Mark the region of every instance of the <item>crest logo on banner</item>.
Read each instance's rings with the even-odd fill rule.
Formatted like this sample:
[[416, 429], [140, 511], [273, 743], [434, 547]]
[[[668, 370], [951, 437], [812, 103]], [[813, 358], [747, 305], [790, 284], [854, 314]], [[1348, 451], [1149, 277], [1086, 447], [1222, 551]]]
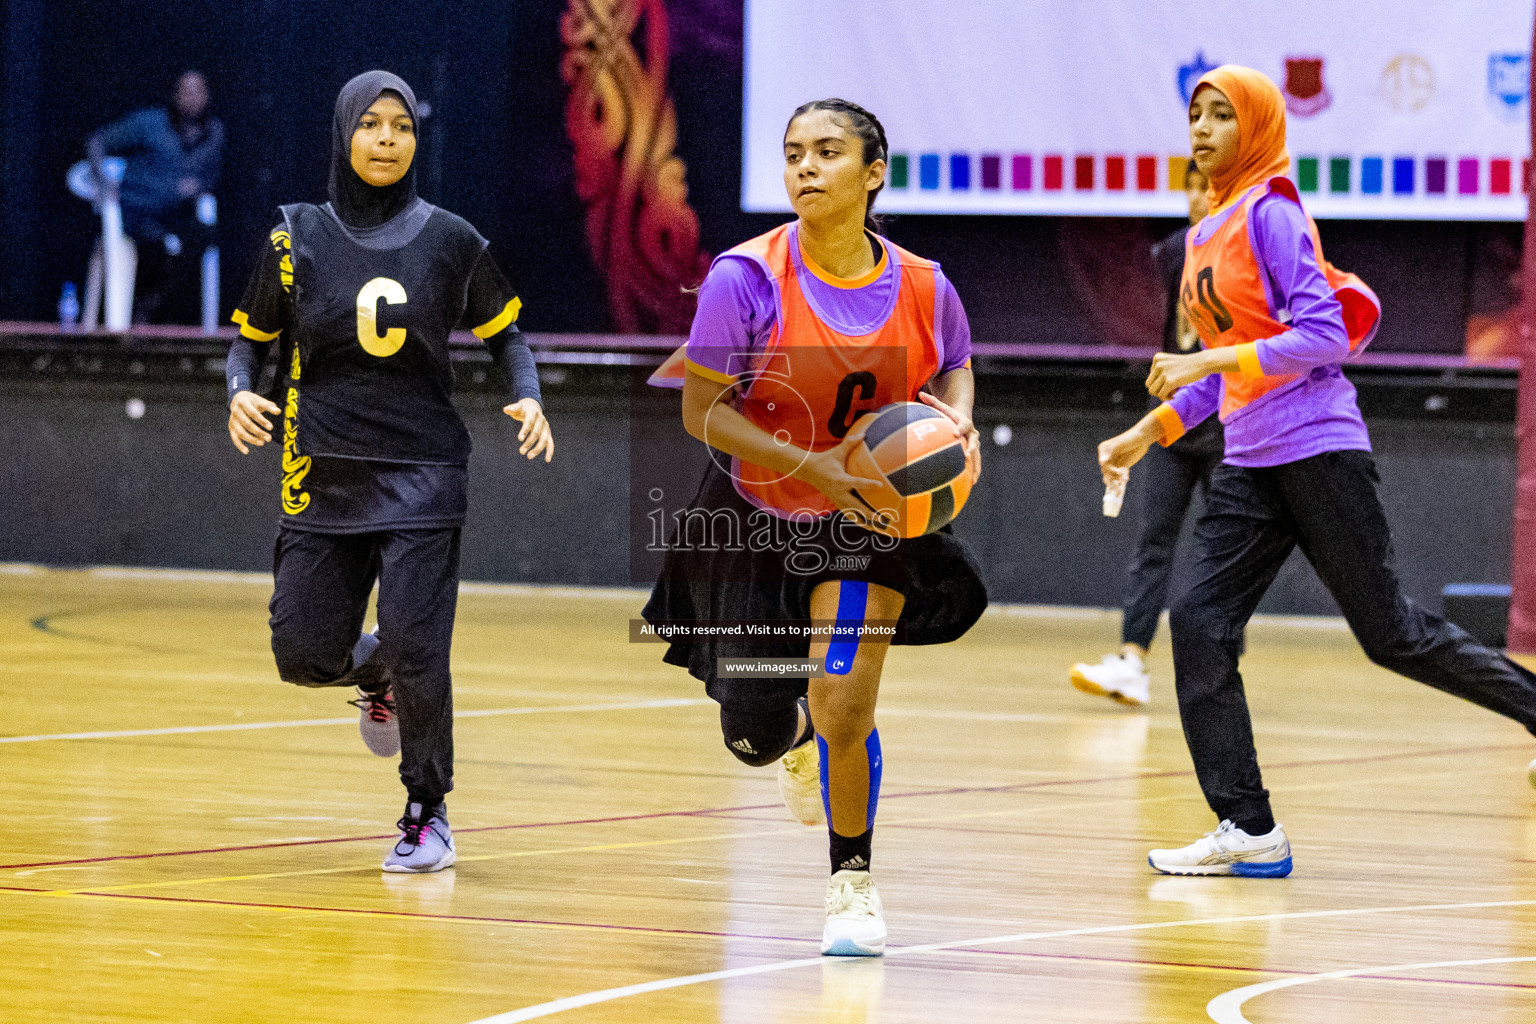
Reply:
[[1493, 53], [1488, 57], [1488, 87], [1490, 101], [1503, 116], [1512, 119], [1520, 117], [1529, 98], [1530, 82], [1530, 58], [1528, 54], [1518, 53]]
[[1427, 59], [1420, 55], [1404, 53], [1393, 57], [1385, 66], [1381, 74], [1378, 91], [1380, 96], [1396, 111], [1407, 113], [1416, 112], [1427, 106], [1434, 96], [1436, 84], [1433, 69]]
[[1331, 106], [1332, 97], [1324, 82], [1324, 58], [1317, 56], [1288, 57], [1285, 60], [1286, 75], [1283, 89], [1288, 112], [1299, 117], [1312, 117]]
[[1215, 69], [1218, 65], [1208, 61], [1202, 50], [1197, 50], [1193, 58], [1189, 63], [1179, 65], [1177, 75], [1177, 84], [1185, 106], [1189, 104], [1192, 98], [1192, 92], [1199, 79], [1207, 72]]

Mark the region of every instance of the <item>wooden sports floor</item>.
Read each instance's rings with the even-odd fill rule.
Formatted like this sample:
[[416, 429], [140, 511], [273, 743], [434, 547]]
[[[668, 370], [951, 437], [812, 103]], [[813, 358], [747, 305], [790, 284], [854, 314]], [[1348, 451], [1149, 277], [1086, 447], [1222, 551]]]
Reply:
[[1175, 713], [1165, 642], [1155, 651], [1152, 710], [1138, 714], [1069, 689], [1067, 664], [1103, 653], [1117, 636], [1115, 614], [997, 608], [959, 645], [892, 652], [879, 714], [887, 763], [874, 854], [891, 937], [884, 960], [824, 960], [817, 955], [826, 869], [825, 834], [789, 821], [770, 771], [741, 767], [720, 745], [715, 708], [684, 673], [660, 663], [658, 647], [626, 642], [638, 592], [466, 586], [455, 645], [458, 787], [449, 802], [459, 865], [437, 876], [384, 876], [378, 869], [403, 802], [392, 764], [365, 752], [343, 692], [297, 689], [277, 681], [267, 643], [263, 576], [0, 567], [0, 754], [6, 797], [0, 837], [0, 1020], [21, 1022], [491, 1022], [1176, 1022], [1536, 1022], [1536, 795], [1524, 775], [1536, 743], [1517, 726], [1370, 666], [1336, 623], [1263, 620], [1252, 626], [1246, 671], [1266, 778], [1295, 848], [1296, 872], [1287, 880], [1165, 878], [1144, 863], [1148, 847], [1185, 844], [1213, 825], [1193, 779]]

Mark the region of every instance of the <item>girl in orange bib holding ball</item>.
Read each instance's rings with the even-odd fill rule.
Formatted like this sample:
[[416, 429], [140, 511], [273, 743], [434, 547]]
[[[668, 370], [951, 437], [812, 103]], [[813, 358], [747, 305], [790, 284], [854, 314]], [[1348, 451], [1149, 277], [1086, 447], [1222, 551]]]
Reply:
[[[868, 212], [885, 179], [886, 139], [875, 116], [847, 101], [824, 99], [798, 108], [784, 133], [784, 180], [797, 219], [718, 257], [700, 290], [699, 307], [681, 363], [684, 427], [709, 446], [713, 462], [689, 508], [678, 514], [662, 573], [643, 615], [658, 628], [690, 627], [674, 637], [665, 659], [688, 668], [720, 705], [723, 739], [734, 757], [754, 766], [778, 763], [780, 790], [792, 814], [806, 824], [828, 823], [831, 866], [822, 952], [831, 955], [877, 955], [885, 949], [886, 925], [868, 869], [883, 757], [873, 712], [887, 646], [948, 642], [965, 633], [986, 607], [986, 594], [972, 557], [947, 528], [906, 539], [869, 529], [872, 496], [886, 488], [860, 446], [891, 421], [887, 412], [873, 425], [859, 417], [894, 402], [923, 402], [896, 416], [895, 430], [920, 438], [930, 426], [961, 436], [974, 479], [980, 441], [971, 420], [970, 334], [960, 302], [938, 265], [908, 253], [877, 234]], [[819, 659], [821, 668], [786, 670], [786, 679], [732, 673], [722, 660]], [[751, 629], [803, 629], [764, 643]], [[834, 635], [813, 631], [822, 623], [837, 623]]]
[[1340, 363], [1370, 341], [1380, 306], [1369, 287], [1325, 262], [1318, 234], [1287, 177], [1284, 101], [1276, 85], [1256, 70], [1228, 65], [1205, 74], [1188, 108], [1194, 160], [1210, 180], [1210, 212], [1188, 236], [1180, 299], [1204, 349], [1196, 354], [1155, 356], [1147, 387], [1165, 402], [1128, 431], [1098, 446], [1105, 484], [1118, 484], [1153, 443], [1167, 444], [1210, 415], [1220, 415], [1225, 434], [1225, 458], [1212, 474], [1205, 511], [1196, 528], [1198, 551], [1193, 586], [1171, 611], [1171, 635], [1181, 719], [1202, 789], [1220, 824], [1217, 830], [1185, 848], [1150, 851], [1149, 862], [1159, 871], [1175, 874], [1280, 877], [1292, 871], [1291, 847], [1262, 783], [1238, 662], [1244, 627], [1293, 548], [1300, 548], [1336, 601], [1367, 655], [1377, 664], [1507, 716], [1536, 732], [1536, 676], [1406, 598], [1396, 575], [1390, 532], [1379, 498], [1369, 435]]

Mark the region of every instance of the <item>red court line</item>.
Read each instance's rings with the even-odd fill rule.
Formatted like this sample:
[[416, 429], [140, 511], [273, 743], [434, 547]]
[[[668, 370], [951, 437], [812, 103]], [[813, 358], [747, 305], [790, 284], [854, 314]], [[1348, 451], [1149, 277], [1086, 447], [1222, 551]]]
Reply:
[[[900, 829], [970, 833], [1008, 837], [1040, 837], [1102, 842], [1123, 842], [1135, 844], [1144, 844], [1170, 841], [1166, 838], [1152, 838], [1133, 836], [1120, 836], [1069, 834], [1031, 830], [987, 829], [974, 827], [941, 825], [919, 822], [882, 822], [879, 827], [883, 830]], [[719, 812], [701, 812], [701, 815], [713, 820], [748, 821], [762, 822], [783, 820], [775, 818]]]
[[881, 824], [883, 830], [900, 829], [970, 833], [1008, 837], [1028, 837], [1055, 838], [1096, 842], [1123, 842], [1139, 845], [1172, 841], [1165, 838], [1072, 834], [1027, 830], [985, 829], [975, 827], [940, 825], [921, 823], [890, 822]]
[[[960, 787], [940, 788], [881, 796], [882, 800], [918, 796], [957, 795], [984, 792], [995, 792], [1126, 781], [1134, 781], [1194, 776], [1193, 770], [1169, 770], [1089, 779], [1062, 779], [980, 787]], [[1269, 765], [1265, 770], [1270, 771], [1288, 768], [1371, 763], [1377, 762], [1503, 750], [1528, 749], [1525, 745], [1502, 744], [1417, 751], [1355, 757], [1292, 761]]]
[[[0, 865], [0, 870], [77, 865], [230, 852], [245, 852], [270, 849], [380, 840], [397, 837], [396, 832], [382, 834], [314, 839], [197, 849], [108, 856], [18, 864]], [[674, 811], [582, 819], [525, 823], [452, 829], [455, 835], [484, 832], [633, 821], [682, 816], [707, 816], [713, 810], [723, 811], [765, 809], [782, 806], [776, 803], [728, 808]]]
[[[514, 924], [596, 929], [623, 932], [658, 933], [700, 937], [793, 942], [820, 942], [819, 938], [780, 936], [602, 923], [593, 923], [466, 915], [438, 914], [399, 911], [211, 899], [108, 892], [74, 891], [69, 895], [169, 903], [332, 913], [388, 917], [415, 920], [502, 924]], [[0, 891], [46, 893], [53, 890], [40, 888], [0, 885]]]
[[[65, 866], [194, 855], [381, 840], [393, 837], [394, 833], [379, 834], [187, 850], [132, 854], [0, 865], [0, 871]], [[1093, 778], [1067, 778], [988, 786], [934, 788], [881, 795], [882, 800], [981, 793], [996, 793], [1084, 785], [1193, 776], [1193, 770], [1170, 770]], [[672, 817], [696, 817], [714, 814], [771, 809], [781, 805], [771, 803], [583, 819], [487, 826], [454, 830], [456, 834], [463, 834], [645, 820]], [[1354, 757], [1285, 762], [1269, 766], [1269, 770], [1326, 765], [1357, 764], [1525, 748], [1517, 745], [1490, 745]]]
[[[917, 822], [887, 822], [879, 824], [882, 830], [902, 829], [913, 830], [970, 833], [1003, 837], [1024, 836], [1100, 842], [1123, 842], [1142, 845], [1159, 843], [1182, 842], [1184, 837], [1165, 837], [1156, 838], [1098, 835], [1071, 834], [1026, 830], [988, 829], [974, 827], [932, 824]], [[1405, 842], [1386, 844], [1390, 849], [1411, 851], [1418, 848]], [[716, 820], [766, 820], [723, 815], [708, 815]], [[1510, 863], [1509, 859], [1490, 854], [1488, 859], [1495, 860], [1500, 863]], [[1513, 863], [1536, 863], [1536, 861], [1515, 858]]]
[[[197, 905], [238, 907], [393, 917], [409, 920], [531, 925], [714, 938], [801, 943], [820, 942], [815, 937], [766, 935], [716, 931], [468, 915], [456, 915], [244, 901], [235, 901], [122, 893], [78, 892], [71, 894], [104, 898]], [[945, 951], [973, 955], [1161, 967], [1179, 967], [1239, 973], [1307, 976], [1318, 972], [1279, 968], [1265, 968], [1194, 962], [1155, 960], [958, 947]], [[1365, 979], [1524, 990], [1536, 990], [1536, 985], [1387, 975], [1359, 975]], [[42, 893], [52, 891], [41, 888], [0, 885], [0, 891]], [[903, 947], [891, 946], [893, 951]]]

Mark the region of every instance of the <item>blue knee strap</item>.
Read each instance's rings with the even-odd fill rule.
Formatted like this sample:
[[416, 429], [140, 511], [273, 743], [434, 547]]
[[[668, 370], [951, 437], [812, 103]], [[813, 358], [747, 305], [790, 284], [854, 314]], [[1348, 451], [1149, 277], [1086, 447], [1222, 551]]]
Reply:
[[867, 605], [868, 583], [856, 580], [844, 580], [839, 583], [839, 599], [832, 639], [826, 655], [824, 670], [827, 675], [846, 675], [852, 670], [859, 643], [859, 629], [863, 624]]

